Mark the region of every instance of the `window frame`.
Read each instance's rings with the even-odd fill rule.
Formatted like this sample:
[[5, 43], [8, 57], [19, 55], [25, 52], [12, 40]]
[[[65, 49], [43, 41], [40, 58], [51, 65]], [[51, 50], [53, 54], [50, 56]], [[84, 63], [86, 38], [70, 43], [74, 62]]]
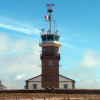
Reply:
[[52, 61], [49, 61], [49, 66], [52, 66]]
[[33, 89], [37, 89], [37, 84], [33, 84]]
[[64, 89], [68, 89], [68, 84], [64, 84]]

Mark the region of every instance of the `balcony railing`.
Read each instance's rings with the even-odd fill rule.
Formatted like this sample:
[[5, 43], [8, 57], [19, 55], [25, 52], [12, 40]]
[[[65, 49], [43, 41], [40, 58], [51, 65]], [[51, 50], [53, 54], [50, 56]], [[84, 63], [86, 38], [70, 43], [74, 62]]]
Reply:
[[50, 43], [48, 44], [53, 43], [62, 44], [60, 42], [54, 41], [39, 41], [39, 44], [43, 44]]

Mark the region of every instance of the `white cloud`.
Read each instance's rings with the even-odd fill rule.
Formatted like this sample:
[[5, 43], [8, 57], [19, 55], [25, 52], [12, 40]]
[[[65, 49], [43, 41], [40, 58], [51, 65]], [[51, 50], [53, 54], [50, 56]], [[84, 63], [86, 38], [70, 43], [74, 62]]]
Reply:
[[99, 69], [100, 71], [100, 54], [99, 53], [92, 50], [86, 50], [84, 53], [82, 58], [80, 62], [79, 61], [79, 66], [77, 67], [76, 76], [76, 77], [80, 78], [79, 79], [77, 83], [77, 88], [87, 88], [96, 89], [100, 88], [100, 82], [98, 76], [100, 76], [100, 75], [99, 75], [96, 73]]
[[28, 44], [28, 40], [26, 39], [21, 39], [23, 40], [16, 41], [13, 43], [12, 44], [12, 49], [15, 51], [24, 51], [27, 47], [28, 46], [29, 48]]
[[62, 42], [62, 45], [68, 47], [66, 48], [74, 49], [75, 47], [67, 43]]
[[71, 78], [76, 81], [76, 88], [85, 88], [90, 89], [88, 88], [93, 89], [99, 89], [100, 87], [100, 82], [99, 77], [100, 79], [100, 74], [96, 74], [98, 73], [96, 72], [100, 70], [100, 54], [98, 52], [91, 50], [86, 50], [83, 55], [80, 61], [78, 62], [77, 66], [75, 66], [77, 65], [73, 66], [73, 68], [66, 70], [60, 69], [62, 70], [60, 70], [62, 74], [70, 78]]
[[[32, 41], [34, 42], [30, 42], [26, 39], [23, 39], [15, 41], [10, 40], [10, 38], [5, 34], [0, 34], [0, 38], [1, 36], [3, 40], [1, 44], [0, 45], [0, 80], [3, 80], [3, 83], [9, 88], [24, 88], [25, 83], [25, 79], [26, 80], [37, 75], [41, 74], [41, 67], [38, 66], [42, 63], [40, 63], [40, 52], [37, 52], [41, 50], [40, 49], [38, 42]], [[8, 41], [9, 39], [9, 43]], [[2, 49], [3, 47], [3, 51]], [[18, 52], [15, 52], [16, 51]]]
[[0, 52], [2, 52], [2, 53], [6, 51], [7, 51], [9, 42], [8, 36], [2, 33], [1, 35], [0, 33]]
[[40, 32], [38, 28], [34, 28], [33, 26], [29, 25], [26, 23], [23, 24], [19, 22], [12, 19], [6, 18], [0, 16], [0, 27], [12, 30], [20, 32], [27, 34], [33, 34], [38, 35], [39, 31]]
[[25, 75], [23, 73], [22, 75], [18, 75], [16, 76], [16, 80], [20, 80], [24, 78], [25, 80]]
[[83, 67], [91, 68], [100, 67], [100, 54], [97, 53], [92, 50], [87, 50], [84, 54], [82, 60], [80, 62], [80, 66]]
[[96, 78], [92, 76], [91, 78], [82, 79], [77, 82], [77, 84], [76, 88], [81, 88], [94, 89], [99, 89], [100, 87], [100, 81], [96, 79]]

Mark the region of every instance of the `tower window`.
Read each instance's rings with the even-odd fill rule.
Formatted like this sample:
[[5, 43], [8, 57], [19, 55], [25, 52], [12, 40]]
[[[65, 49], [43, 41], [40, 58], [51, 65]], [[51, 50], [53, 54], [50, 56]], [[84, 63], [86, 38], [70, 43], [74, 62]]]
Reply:
[[52, 83], [54, 81], [52, 79], [48, 80], [48, 81]]
[[52, 65], [52, 61], [49, 61], [49, 66], [51, 66]]
[[67, 89], [68, 88], [68, 84], [64, 84], [64, 88]]
[[50, 52], [52, 52], [52, 48], [50, 46], [49, 51]]

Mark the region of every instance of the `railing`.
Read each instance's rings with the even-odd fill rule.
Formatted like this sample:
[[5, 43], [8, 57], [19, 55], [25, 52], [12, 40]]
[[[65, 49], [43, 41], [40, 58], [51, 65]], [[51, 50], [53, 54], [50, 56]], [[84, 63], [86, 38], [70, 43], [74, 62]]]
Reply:
[[48, 31], [46, 32], [41, 33], [41, 35], [53, 34], [58, 35], [56, 36], [60, 36], [59, 33], [59, 32], [52, 31], [51, 33]]
[[39, 44], [44, 44], [49, 43], [53, 43], [62, 44], [60, 42], [54, 41], [39, 41]]

